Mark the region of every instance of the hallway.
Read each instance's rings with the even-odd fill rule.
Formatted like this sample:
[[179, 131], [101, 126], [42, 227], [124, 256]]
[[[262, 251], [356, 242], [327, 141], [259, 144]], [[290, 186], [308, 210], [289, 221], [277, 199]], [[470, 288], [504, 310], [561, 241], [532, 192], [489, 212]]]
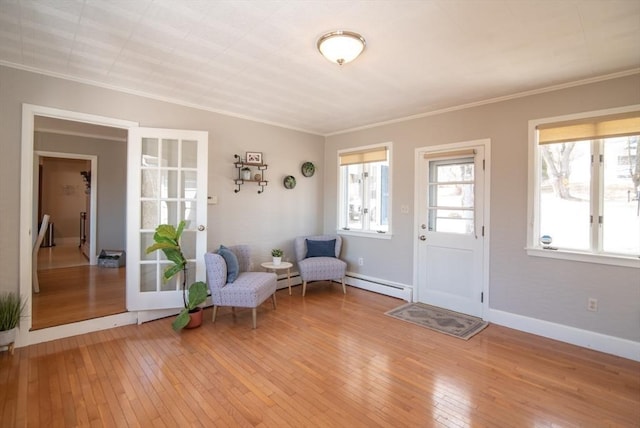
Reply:
[[33, 313], [32, 330], [36, 330], [59, 325], [126, 312], [125, 300], [126, 268], [105, 268], [97, 266], [90, 266], [76, 245], [61, 245], [47, 248], [41, 248], [38, 255], [38, 272], [40, 287], [40, 293], [32, 295], [32, 309]]

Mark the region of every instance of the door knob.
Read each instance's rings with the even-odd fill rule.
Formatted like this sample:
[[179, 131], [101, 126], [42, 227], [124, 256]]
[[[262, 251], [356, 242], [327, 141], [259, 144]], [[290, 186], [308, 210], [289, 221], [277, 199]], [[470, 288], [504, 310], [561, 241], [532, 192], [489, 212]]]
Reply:
[[419, 238], [421, 241], [426, 241], [426, 236], [424, 235], [420, 235]]
[[207, 228], [203, 225], [199, 225], [198, 227], [198, 231], [203, 231]]

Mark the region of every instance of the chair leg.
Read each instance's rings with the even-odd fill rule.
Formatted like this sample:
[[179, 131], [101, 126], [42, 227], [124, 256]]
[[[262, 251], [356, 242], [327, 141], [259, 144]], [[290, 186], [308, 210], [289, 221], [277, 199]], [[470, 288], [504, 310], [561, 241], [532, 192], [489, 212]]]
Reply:
[[302, 296], [304, 297], [306, 292], [306, 288], [307, 282], [305, 281], [303, 281], [303, 283]]
[[272, 300], [273, 308], [275, 311], [276, 307], [276, 297], [275, 293], [273, 294], [272, 295]]
[[257, 325], [257, 308], [255, 307], [253, 308], [252, 309], [252, 321], [253, 329], [256, 329]]
[[346, 290], [345, 279], [346, 278], [342, 277], [342, 285], [343, 293], [346, 294]]
[[217, 312], [218, 306], [214, 305], [213, 308], [212, 318], [212, 322], [215, 323], [216, 316]]

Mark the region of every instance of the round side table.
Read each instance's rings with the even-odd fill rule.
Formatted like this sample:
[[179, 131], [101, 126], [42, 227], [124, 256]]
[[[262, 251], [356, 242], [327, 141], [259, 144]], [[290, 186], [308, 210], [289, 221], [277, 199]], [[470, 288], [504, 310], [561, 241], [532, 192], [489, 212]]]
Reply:
[[277, 274], [277, 270], [285, 270], [286, 268], [287, 273], [288, 287], [289, 291], [289, 295], [291, 295], [291, 289], [290, 268], [294, 265], [289, 262], [282, 262], [278, 265], [275, 265], [271, 262], [265, 262], [260, 265], [267, 270], [271, 270]]

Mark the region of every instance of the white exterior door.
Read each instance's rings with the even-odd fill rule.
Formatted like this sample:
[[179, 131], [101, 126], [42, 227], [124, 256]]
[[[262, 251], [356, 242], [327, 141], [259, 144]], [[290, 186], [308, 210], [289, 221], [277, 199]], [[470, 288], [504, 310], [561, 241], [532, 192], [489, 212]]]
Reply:
[[203, 131], [193, 131], [147, 128], [130, 128], [128, 146], [127, 245], [127, 310], [132, 311], [178, 308], [183, 306], [181, 282], [176, 276], [170, 281], [164, 281], [162, 273], [169, 263], [160, 250], [147, 255], [145, 249], [154, 243], [153, 238], [155, 228], [160, 224], [178, 225], [181, 220], [186, 220], [187, 224], [181, 239], [181, 246], [188, 261], [188, 284], [198, 280], [205, 281], [204, 254], [206, 250], [208, 133]]
[[484, 210], [485, 200], [484, 187], [484, 145], [435, 151], [417, 151], [418, 182], [417, 261], [418, 301], [475, 316], [483, 317], [484, 253]]

